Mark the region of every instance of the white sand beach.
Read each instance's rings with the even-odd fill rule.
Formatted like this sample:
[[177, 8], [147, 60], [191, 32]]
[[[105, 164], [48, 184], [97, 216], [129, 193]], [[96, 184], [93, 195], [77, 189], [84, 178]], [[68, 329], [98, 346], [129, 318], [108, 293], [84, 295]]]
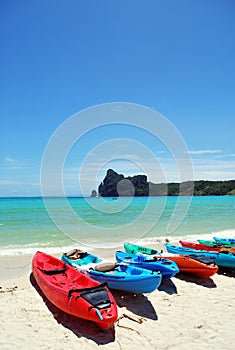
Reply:
[[[104, 331], [91, 322], [67, 315], [58, 309], [45, 299], [33, 280], [31, 273], [31, 256], [17, 256], [15, 257], [1, 257], [0, 280], [0, 310], [0, 328], [1, 332], [0, 345], [1, 350], [41, 349], [60, 350], [76, 348], [81, 349], [128, 350], [143, 347], [147, 349], [174, 350], [195, 350], [212, 348], [225, 350], [234, 349], [235, 337], [234, 329], [235, 321], [235, 273], [218, 273], [210, 279], [205, 280], [183, 275], [162, 282], [159, 289], [148, 295], [139, 295], [118, 291], [113, 292], [117, 302], [120, 320], [115, 324], [115, 329]], [[114, 256], [114, 251], [106, 251], [106, 259]]]

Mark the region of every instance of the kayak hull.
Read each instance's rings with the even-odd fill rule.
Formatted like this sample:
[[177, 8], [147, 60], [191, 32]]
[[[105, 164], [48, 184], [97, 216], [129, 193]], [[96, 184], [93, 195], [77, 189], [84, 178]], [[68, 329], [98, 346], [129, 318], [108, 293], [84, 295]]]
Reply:
[[152, 256], [152, 257], [127, 253], [121, 251], [117, 251], [116, 254], [116, 258], [117, 262], [122, 263], [126, 263], [132, 266], [134, 266], [154, 271], [160, 271], [160, 274], [161, 272], [163, 278], [168, 279], [175, 276], [178, 272], [179, 274], [179, 269], [177, 265], [174, 261], [161, 257], [156, 257]]
[[109, 287], [109, 288], [119, 290], [126, 291], [138, 294], [154, 292], [159, 286], [162, 280], [162, 275], [158, 272], [153, 272], [135, 267], [123, 265], [116, 268], [116, 275], [103, 272], [95, 271], [89, 271], [89, 275], [94, 279], [102, 283], [107, 282]]
[[[78, 271], [56, 258], [47, 254], [38, 251], [34, 256], [32, 262], [32, 273], [39, 287], [48, 300], [61, 310], [73, 316], [89, 320], [94, 322], [103, 329], [111, 328], [118, 317], [117, 306], [114, 298], [106, 286], [101, 286], [98, 282], [93, 280], [88, 276]], [[96, 299], [95, 304], [89, 300]], [[106, 302], [104, 304], [104, 297], [106, 298]]]
[[198, 250], [204, 250], [209, 251], [220, 252], [222, 250], [227, 249], [225, 248], [220, 246], [216, 246], [216, 243], [214, 246], [206, 245], [208, 244], [197, 243], [185, 241], [180, 240], [179, 242], [183, 247], [190, 248]]
[[227, 238], [213, 237], [213, 239], [217, 242], [215, 243], [224, 244], [230, 244], [234, 246], [235, 246], [235, 239], [233, 238]]
[[203, 250], [219, 252], [226, 250], [230, 252], [235, 252], [235, 246], [231, 246], [219, 244], [218, 245], [215, 241], [214, 244], [212, 244], [210, 243], [214, 241], [199, 240], [198, 243], [191, 242], [185, 241], [179, 241], [182, 246], [190, 248], [199, 250]]
[[141, 246], [128, 243], [124, 243], [124, 247], [127, 252], [133, 252], [141, 254], [145, 253], [150, 255], [149, 256], [163, 257], [176, 263], [180, 271], [180, 272], [196, 276], [202, 278], [208, 278], [214, 275], [218, 270], [218, 266], [213, 263], [207, 264], [201, 262], [189, 257], [185, 256], [181, 254], [175, 254], [167, 252], [163, 252], [159, 253], [159, 251], [151, 248]]
[[213, 240], [208, 240], [198, 239], [198, 241], [197, 239], [198, 243], [207, 245], [208, 246], [216, 247], [225, 248], [229, 248], [233, 246], [229, 244], [222, 244]]
[[228, 252], [212, 252], [204, 250], [198, 250], [180, 246], [176, 246], [171, 244], [165, 244], [165, 246], [168, 252], [176, 254], [180, 254], [189, 256], [193, 254], [193, 255], [198, 256], [204, 256], [214, 258], [214, 263], [220, 267], [235, 269], [235, 254]]
[[[162, 274], [158, 271], [154, 272], [141, 268], [130, 266], [126, 264], [120, 264], [110, 263], [115, 266], [105, 271], [100, 271], [99, 268], [100, 264], [86, 264], [82, 265], [82, 260], [79, 266], [72, 260], [65, 256], [65, 253], [62, 257], [62, 260], [66, 259], [68, 263], [77, 269], [81, 269], [87, 272], [88, 275], [93, 279], [101, 283], [107, 283], [109, 288], [113, 289], [126, 291], [138, 294], [147, 293], [152, 292], [158, 288], [160, 284], [162, 279]], [[98, 258], [100, 262], [103, 259]]]
[[124, 248], [126, 252], [132, 254], [136, 254], [140, 253], [150, 255], [159, 254], [159, 251], [155, 249], [150, 248], [143, 246], [138, 245], [126, 242], [124, 244]]

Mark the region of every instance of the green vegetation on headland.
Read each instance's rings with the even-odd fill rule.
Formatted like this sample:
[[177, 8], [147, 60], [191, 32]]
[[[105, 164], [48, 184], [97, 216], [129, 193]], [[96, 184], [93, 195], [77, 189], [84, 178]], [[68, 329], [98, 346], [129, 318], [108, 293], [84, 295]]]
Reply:
[[109, 169], [104, 179], [98, 188], [98, 192], [99, 196], [106, 197], [131, 196], [174, 196], [183, 195], [208, 196], [235, 195], [235, 180], [219, 181], [206, 181], [202, 180], [193, 182], [191, 181], [180, 183], [182, 184], [177, 183], [157, 184], [147, 181], [147, 176], [143, 175], [138, 175], [125, 177], [121, 174], [116, 173], [113, 169]]

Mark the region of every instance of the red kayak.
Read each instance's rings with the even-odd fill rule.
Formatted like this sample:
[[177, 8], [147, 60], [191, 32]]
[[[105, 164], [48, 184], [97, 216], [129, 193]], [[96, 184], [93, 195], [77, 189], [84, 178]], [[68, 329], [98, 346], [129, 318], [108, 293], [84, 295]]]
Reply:
[[60, 260], [54, 257], [38, 251], [34, 256], [32, 262], [32, 269], [33, 275], [38, 285], [46, 297], [57, 307], [68, 314], [81, 318], [92, 321], [99, 325], [102, 329], [106, 329], [112, 326], [118, 317], [117, 306], [114, 298], [105, 284], [101, 284], [83, 273], [77, 270]]
[[[226, 250], [223, 247], [219, 246], [218, 247], [214, 246], [210, 246], [205, 244], [191, 242], [185, 241], [181, 241], [180, 239], [179, 243], [184, 247], [190, 248], [198, 250], [204, 250], [209, 251], [220, 252], [222, 250]], [[230, 249], [226, 249], [227, 250], [229, 250]]]

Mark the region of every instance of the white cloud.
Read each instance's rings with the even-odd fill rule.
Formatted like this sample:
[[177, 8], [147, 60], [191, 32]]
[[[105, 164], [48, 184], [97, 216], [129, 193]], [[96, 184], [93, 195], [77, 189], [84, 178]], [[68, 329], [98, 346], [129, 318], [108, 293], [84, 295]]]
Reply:
[[[86, 196], [90, 196], [92, 190], [95, 189], [97, 190], [100, 183], [104, 178], [108, 169], [111, 168], [117, 172], [121, 173], [125, 176], [131, 176], [139, 174], [143, 174], [147, 175], [148, 180], [155, 183], [168, 182], [181, 182], [187, 179], [182, 177], [182, 168], [180, 174], [174, 159], [170, 158], [171, 157], [158, 159], [158, 163], [153, 163], [151, 158], [147, 158], [143, 159], [139, 162], [133, 162], [123, 159], [107, 162], [109, 163], [100, 163], [100, 159], [96, 159], [94, 162], [88, 161], [82, 169], [77, 166], [68, 166], [63, 169], [63, 181], [64, 190], [67, 195], [79, 195], [80, 193]], [[207, 157], [206, 159], [202, 156], [192, 160], [194, 173], [194, 178], [189, 180], [227, 180], [235, 178], [235, 159]], [[48, 193], [55, 196], [64, 195], [60, 188], [55, 184], [59, 181], [52, 182], [47, 184], [48, 186]], [[0, 184], [5, 185], [18, 185], [23, 184], [8, 180], [1, 180]], [[35, 189], [37, 184], [35, 182], [34, 187]], [[58, 177], [60, 175], [56, 174], [54, 175]], [[17, 188], [19, 186], [13, 186]]]
[[0, 180], [0, 185], [15, 185], [24, 184], [18, 181], [10, 180], [5, 179], [7, 180]]
[[[195, 151], [189, 153], [199, 155], [196, 157], [192, 157], [193, 175], [186, 167], [188, 163], [185, 163], [183, 158], [176, 161], [170, 156], [162, 157], [153, 156], [148, 152], [141, 154], [141, 152], [135, 153], [129, 150], [120, 154], [117, 152], [112, 153], [112, 149], [110, 149], [107, 155], [102, 153], [97, 153], [97, 157], [89, 156], [82, 164], [69, 162], [63, 169], [63, 184], [66, 194], [76, 195], [80, 193], [89, 196], [92, 190], [97, 188], [106, 175], [106, 171], [110, 168], [126, 176], [131, 176], [139, 174], [147, 175], [148, 180], [155, 183], [168, 182], [181, 182], [187, 180], [226, 180], [235, 178], [235, 159], [221, 156], [215, 155], [221, 153], [220, 149], [214, 150], [207, 149]], [[55, 185], [56, 180], [48, 184], [48, 190], [51, 190], [51, 195], [60, 195], [61, 189]], [[54, 174], [53, 179], [60, 177], [60, 174]]]
[[9, 156], [5, 156], [2, 160], [2, 163], [0, 164], [1, 170], [15, 170], [20, 170], [35, 168], [35, 163], [37, 167], [38, 166], [38, 162], [34, 162], [36, 161], [33, 159], [16, 159]]
[[231, 160], [223, 159], [215, 158], [217, 159], [201, 159], [193, 160], [194, 172], [195, 176], [195, 180], [224, 180], [235, 179], [235, 160]]
[[191, 151], [189, 149], [188, 153], [194, 155], [209, 154], [215, 154], [223, 152], [220, 150], [214, 150], [207, 149], [203, 150]]
[[3, 179], [1, 180], [0, 178], [0, 185], [26, 185], [30, 187], [32, 186], [37, 187], [41, 186], [40, 185], [40, 183], [36, 182], [26, 182], [13, 180], [7, 179]]
[[217, 158], [232, 157], [235, 157], [235, 154], [227, 154], [223, 155], [217, 156]]
[[6, 156], [3, 160], [5, 164], [16, 164], [17, 162], [18, 161], [12, 158], [13, 157]]

